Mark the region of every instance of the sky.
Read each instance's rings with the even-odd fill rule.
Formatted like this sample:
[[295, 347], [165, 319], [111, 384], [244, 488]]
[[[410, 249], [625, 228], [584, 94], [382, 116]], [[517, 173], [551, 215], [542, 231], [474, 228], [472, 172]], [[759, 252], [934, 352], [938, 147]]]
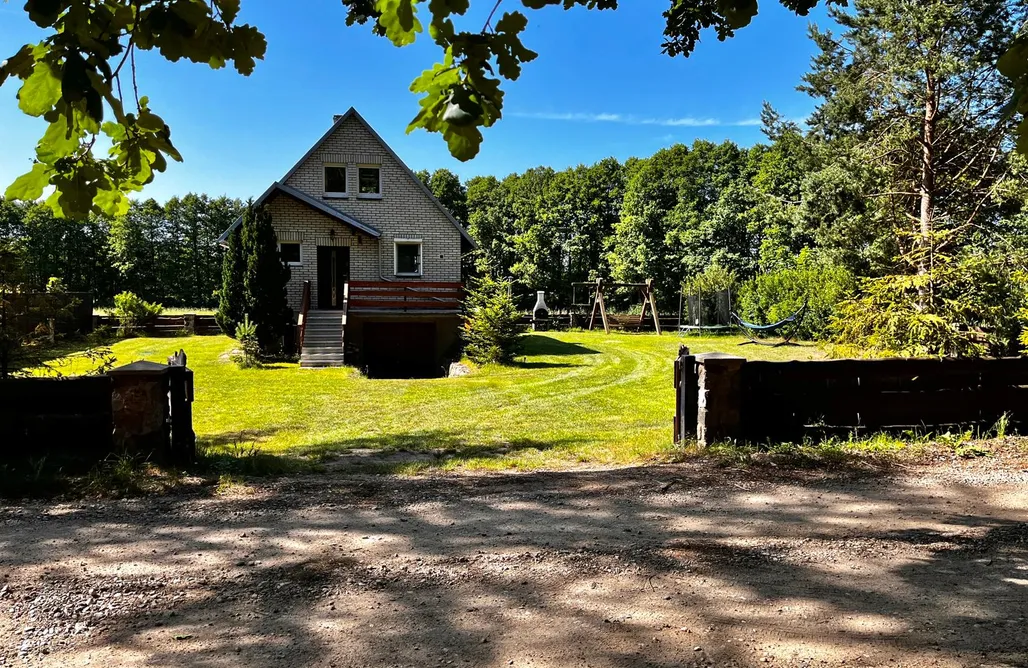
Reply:
[[[795, 90], [816, 49], [807, 36], [807, 24], [830, 25], [823, 9], [800, 18], [773, 2], [763, 2], [755, 22], [724, 43], [708, 31], [691, 58], [671, 58], [661, 53], [664, 0], [624, 0], [617, 11], [551, 8], [528, 12], [529, 26], [521, 39], [540, 56], [524, 66], [520, 80], [502, 84], [506, 93], [502, 120], [484, 132], [485, 140], [477, 158], [463, 163], [451, 157], [441, 136], [420, 130], [406, 135], [405, 126], [418, 111], [417, 97], [408, 90], [411, 81], [441, 57], [436, 46], [423, 35], [414, 46], [399, 48], [371, 33], [369, 26], [345, 26], [345, 11], [339, 0], [305, 0], [293, 4], [276, 0], [243, 0], [240, 21], [256, 25], [268, 37], [268, 52], [251, 76], [243, 77], [230, 68], [218, 70], [185, 61], [171, 63], [150, 52], [137, 58], [140, 91], [150, 97], [150, 107], [172, 127], [172, 140], [184, 157], [148, 186], [142, 196], [161, 200], [191, 192], [254, 198], [285, 173], [331, 125], [333, 115], [354, 106], [413, 170], [446, 167], [464, 178], [488, 174], [500, 176], [543, 164], [558, 169], [611, 157], [647, 157], [660, 148], [701, 138], [717, 142], [728, 139], [746, 147], [764, 139], [759, 126], [760, 106], [765, 99], [786, 117], [801, 120], [813, 110], [814, 100]], [[15, 96], [18, 81], [9, 81], [0, 88], [0, 190], [30, 168], [36, 142], [46, 127], [44, 121], [20, 113]], [[42, 33], [29, 21], [20, 1], [0, 2], [0, 58], [12, 54], [24, 43], [39, 41]], [[476, 30], [484, 22], [485, 0], [475, 0], [464, 25]], [[510, 9], [521, 3], [507, 0]]]

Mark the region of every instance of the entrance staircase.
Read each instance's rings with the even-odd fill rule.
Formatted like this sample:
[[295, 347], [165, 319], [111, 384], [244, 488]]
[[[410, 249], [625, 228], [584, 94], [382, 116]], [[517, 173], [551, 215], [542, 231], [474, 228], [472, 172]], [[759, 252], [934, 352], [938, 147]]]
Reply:
[[344, 310], [312, 310], [307, 312], [306, 316], [300, 360], [300, 368], [340, 367], [344, 365]]

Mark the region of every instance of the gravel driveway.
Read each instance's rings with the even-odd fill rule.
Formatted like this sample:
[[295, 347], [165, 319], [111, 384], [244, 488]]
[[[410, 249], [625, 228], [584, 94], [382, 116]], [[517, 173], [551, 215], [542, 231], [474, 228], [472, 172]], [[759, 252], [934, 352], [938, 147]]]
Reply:
[[0, 505], [0, 665], [7, 666], [581, 666], [1028, 666], [1028, 470], [975, 460], [870, 475], [826, 475], [719, 469], [699, 463], [626, 469], [526, 474], [395, 477], [328, 474], [262, 484], [227, 495], [195, 494], [118, 501]]

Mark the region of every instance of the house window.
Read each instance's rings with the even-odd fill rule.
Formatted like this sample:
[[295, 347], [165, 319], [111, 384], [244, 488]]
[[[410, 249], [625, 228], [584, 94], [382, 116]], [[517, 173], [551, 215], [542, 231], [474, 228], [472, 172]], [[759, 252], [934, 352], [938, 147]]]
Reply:
[[407, 239], [395, 241], [395, 274], [399, 276], [418, 276], [422, 275], [422, 240]]
[[359, 182], [358, 197], [371, 198], [381, 197], [381, 171], [379, 166], [360, 166], [358, 169], [358, 180]]
[[326, 197], [347, 197], [347, 171], [345, 165], [324, 165], [324, 193]]
[[301, 264], [301, 249], [299, 243], [279, 243], [279, 250], [280, 256], [283, 262], [288, 265], [297, 265]]

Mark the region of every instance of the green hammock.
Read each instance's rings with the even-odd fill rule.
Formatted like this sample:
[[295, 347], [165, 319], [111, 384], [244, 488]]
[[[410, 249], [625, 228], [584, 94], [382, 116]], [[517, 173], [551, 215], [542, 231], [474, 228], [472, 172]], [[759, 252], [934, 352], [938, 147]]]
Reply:
[[[745, 321], [736, 313], [732, 311], [731, 316], [748, 341], [740, 343], [740, 345], [754, 344], [772, 346], [780, 346], [789, 344], [798, 331], [798, 326], [802, 320], [808, 305], [805, 299], [803, 306], [793, 314], [775, 323], [764, 325], [759, 325]], [[782, 341], [772, 342], [761, 340], [757, 335], [766, 334], [775, 334], [780, 330], [786, 330], [782, 335]]]

